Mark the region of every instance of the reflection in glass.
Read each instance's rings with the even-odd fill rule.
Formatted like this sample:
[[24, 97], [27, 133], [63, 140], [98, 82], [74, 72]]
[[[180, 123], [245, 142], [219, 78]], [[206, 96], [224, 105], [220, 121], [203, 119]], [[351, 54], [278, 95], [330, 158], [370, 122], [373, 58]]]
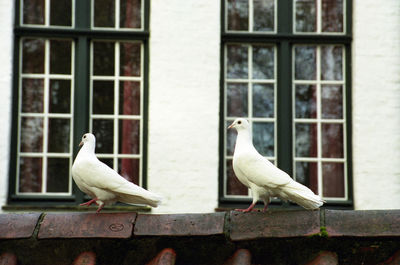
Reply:
[[322, 85], [321, 88], [321, 106], [322, 118], [327, 119], [342, 119], [343, 117], [343, 104], [342, 85]]
[[21, 128], [20, 151], [22, 152], [43, 152], [43, 118], [35, 117], [21, 117]]
[[247, 94], [248, 84], [246, 83], [228, 83], [227, 86], [227, 116], [232, 117], [240, 117], [247, 116], [248, 110], [248, 92]]
[[141, 58], [141, 44], [139, 43], [135, 43], [124, 42], [120, 43], [120, 75], [123, 76], [140, 76], [141, 74], [141, 64], [140, 66]]
[[345, 197], [344, 174], [344, 163], [333, 163], [323, 162], [322, 165], [323, 197]]
[[93, 106], [92, 113], [95, 114], [113, 114], [114, 112], [114, 81], [93, 81], [93, 85], [92, 108]]
[[71, 41], [67, 40], [68, 41], [62, 40], [50, 40], [50, 73], [53, 74], [71, 74]]
[[297, 162], [295, 163], [296, 169], [296, 181], [310, 188], [314, 193], [318, 194], [318, 164], [315, 162]]
[[316, 107], [317, 103], [316, 86], [314, 85], [296, 85], [295, 88], [295, 117], [298, 118], [316, 118], [317, 116], [317, 109]]
[[343, 146], [343, 125], [341, 124], [334, 124], [324, 123], [321, 125], [322, 141], [322, 157], [327, 158], [343, 158], [344, 153]]
[[227, 195], [243, 195], [247, 196], [248, 194], [248, 188], [241, 183], [237, 178], [234, 173], [231, 159], [227, 159], [226, 162], [226, 177], [227, 175], [226, 191]]
[[114, 143], [113, 144], [114, 136], [114, 121], [111, 119], [93, 119], [93, 123], [92, 130], [96, 138], [96, 153], [106, 153], [110, 154], [113, 153], [113, 149]]
[[50, 80], [49, 111], [51, 113], [70, 113], [71, 103], [70, 105], [71, 99], [71, 81], [69, 80], [58, 80], [52, 79]]
[[295, 49], [295, 79], [298, 80], [315, 80], [316, 78], [316, 47], [314, 46], [296, 46]]
[[61, 26], [71, 26], [72, 16], [72, 11], [71, 0], [50, 0], [50, 25]]
[[70, 142], [70, 120], [68, 119], [56, 118], [49, 118], [48, 124], [49, 122], [48, 137], [48, 152], [61, 153], [67, 153], [69, 152]]
[[22, 81], [22, 96], [21, 109], [23, 113], [40, 113], [44, 111], [43, 108], [43, 104], [44, 96], [43, 98], [44, 83], [43, 79], [31, 79], [23, 78]]
[[274, 47], [269, 47], [253, 46], [253, 66], [252, 64], [253, 70], [253, 79], [274, 79]]
[[93, 42], [93, 74], [96, 75], [100, 75], [113, 76], [114, 74], [114, 51], [115, 47], [114, 42]]
[[248, 47], [243, 45], [228, 45], [227, 48], [227, 78], [240, 78], [247, 79], [248, 77]]
[[23, 0], [23, 24], [35, 24], [44, 25], [45, 17], [45, 1], [43, 0]]
[[322, 32], [343, 32], [343, 0], [322, 0]]
[[19, 187], [18, 192], [41, 192], [42, 186], [42, 158], [24, 157], [20, 157], [19, 174]]
[[115, 27], [115, 0], [104, 0], [100, 1], [96, 0], [97, 1], [93, 1], [94, 7], [94, 27]]
[[69, 192], [69, 158], [48, 158], [47, 163], [47, 183], [46, 192]]
[[119, 153], [122, 154], [139, 154], [140, 152], [140, 120], [120, 119], [119, 122], [119, 146]]
[[141, 28], [141, 0], [120, 0], [120, 27], [123, 28]]
[[22, 42], [22, 73], [44, 73], [44, 67], [45, 41], [42, 39], [23, 39]]
[[274, 85], [272, 84], [253, 84], [253, 116], [256, 117], [267, 117], [271, 118], [274, 117]]
[[140, 115], [140, 82], [130, 81], [120, 81], [119, 96], [119, 114], [124, 115]]
[[135, 183], [133, 184], [139, 185], [139, 180], [140, 160], [138, 159], [128, 159], [124, 158], [122, 159], [118, 159], [118, 173], [123, 177], [129, 181]]
[[274, 0], [253, 0], [253, 6], [254, 18], [253, 25], [254, 31], [273, 31], [274, 29]]
[[266, 123], [257, 122], [253, 122], [253, 142], [254, 146], [261, 155], [266, 156], [274, 156], [274, 123], [270, 122]]
[[313, 123], [296, 123], [295, 126], [295, 153], [296, 157], [317, 157], [317, 125]]
[[234, 30], [238, 31], [242, 30], [247, 31], [248, 29], [249, 11], [248, 0], [228, 0], [227, 3], [227, 13], [228, 17], [227, 18], [228, 30]]
[[317, 28], [317, 20], [316, 15], [317, 17], [316, 9], [317, 3], [316, 5], [316, 0], [296, 0], [296, 21], [295, 19], [296, 32], [315, 32]]
[[[233, 156], [237, 134], [236, 130], [232, 129], [227, 129], [226, 134], [226, 155], [229, 156]], [[227, 128], [232, 124], [233, 120], [226, 122], [226, 128]]]
[[322, 46], [321, 49], [321, 79], [324, 80], [342, 80], [343, 78], [342, 70], [343, 60], [342, 55], [343, 55], [341, 46]]

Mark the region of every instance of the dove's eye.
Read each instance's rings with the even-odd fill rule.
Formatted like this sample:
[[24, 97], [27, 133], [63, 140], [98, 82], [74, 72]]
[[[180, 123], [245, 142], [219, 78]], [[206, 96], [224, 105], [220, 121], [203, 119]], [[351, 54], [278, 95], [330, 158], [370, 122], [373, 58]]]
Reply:
[[239, 126], [241, 123], [241, 121], [238, 121]]
[[86, 135], [84, 135], [83, 138], [86, 138]]

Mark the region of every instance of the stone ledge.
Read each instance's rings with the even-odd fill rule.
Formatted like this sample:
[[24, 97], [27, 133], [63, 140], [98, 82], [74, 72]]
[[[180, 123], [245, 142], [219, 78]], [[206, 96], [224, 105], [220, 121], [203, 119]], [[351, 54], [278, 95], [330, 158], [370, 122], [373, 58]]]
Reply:
[[30, 213], [26, 214], [0, 214], [0, 239], [9, 239], [28, 238], [32, 236], [41, 214], [39, 213]]

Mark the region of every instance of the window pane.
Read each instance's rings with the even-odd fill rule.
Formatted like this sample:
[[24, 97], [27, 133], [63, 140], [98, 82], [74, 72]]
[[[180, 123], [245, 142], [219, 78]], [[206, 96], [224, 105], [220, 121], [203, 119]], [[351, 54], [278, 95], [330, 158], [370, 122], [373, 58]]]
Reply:
[[134, 183], [139, 186], [139, 180], [140, 160], [138, 159], [127, 159], [123, 158], [125, 159], [118, 159], [118, 165], [119, 171], [118, 173], [123, 177], [129, 181]]
[[50, 73], [53, 74], [71, 74], [71, 49], [72, 41], [52, 40], [50, 42]]
[[122, 154], [139, 154], [140, 152], [140, 121], [138, 120], [119, 120], [119, 153]]
[[343, 32], [343, 0], [322, 0], [322, 32]]
[[50, 25], [63, 26], [71, 26], [72, 14], [71, 9], [72, 11], [71, 0], [50, 0]]
[[248, 88], [248, 84], [246, 83], [228, 83], [227, 86], [227, 116], [234, 117], [242, 117], [247, 116], [248, 110], [248, 94], [247, 92]]
[[300, 80], [315, 80], [316, 78], [316, 47], [314, 46], [296, 46], [295, 49], [295, 79]]
[[43, 79], [24, 79], [26, 78], [22, 79], [22, 100], [21, 104], [22, 104], [21, 108], [22, 112], [27, 113], [27, 112], [34, 113], [40, 113], [44, 111], [43, 107], [44, 107], [43, 103], [44, 97], [43, 93], [44, 87], [44, 83]]
[[317, 157], [317, 125], [312, 123], [298, 123], [296, 124], [295, 125], [295, 151], [296, 157]]
[[96, 153], [109, 153], [109, 154], [113, 153], [114, 139], [114, 121], [111, 119], [93, 119], [93, 123], [92, 130], [96, 138]]
[[227, 20], [228, 26], [228, 30], [243, 30], [247, 31], [248, 29], [249, 11], [248, 0], [228, 0], [227, 3], [227, 14], [228, 16]]
[[253, 66], [252, 64], [253, 70], [253, 75], [252, 73], [253, 79], [274, 79], [274, 47], [263, 47], [253, 46]]
[[317, 107], [316, 109], [317, 101], [316, 86], [314, 85], [296, 85], [295, 88], [295, 117], [298, 118], [317, 118]]
[[49, 108], [49, 112], [52, 113], [70, 113], [71, 109], [71, 81], [69, 80], [50, 80], [50, 90], [49, 101], [50, 99]]
[[69, 190], [69, 158], [48, 158], [47, 163], [48, 168], [47, 169], [47, 192], [68, 192]]
[[37, 24], [44, 25], [45, 17], [45, 1], [43, 0], [23, 0], [23, 24]]
[[323, 162], [322, 165], [322, 171], [323, 179], [322, 177], [323, 185], [323, 196], [326, 197], [345, 197], [344, 176], [344, 164], [342, 163], [331, 163]]
[[326, 80], [342, 80], [343, 78], [342, 70], [343, 62], [342, 53], [343, 55], [342, 47], [338, 46], [322, 46], [321, 49], [321, 79]]
[[226, 162], [226, 177], [227, 175], [226, 191], [227, 195], [243, 195], [247, 196], [248, 194], [248, 188], [241, 183], [240, 182], [235, 175], [233, 170], [232, 161], [231, 159], [227, 159]]
[[140, 96], [141, 98], [140, 89], [140, 82], [128, 81], [120, 81], [119, 96], [119, 114], [124, 115], [140, 115]]
[[114, 162], [113, 158], [99, 158], [100, 161], [104, 163], [112, 169], [114, 169], [114, 164], [113, 160]]
[[261, 155], [266, 156], [274, 156], [274, 123], [270, 122], [267, 123], [255, 122], [253, 124], [253, 142], [254, 146]]
[[254, 31], [273, 31], [274, 29], [274, 0], [253, 0], [253, 5], [254, 21], [253, 23], [254, 27]]
[[114, 54], [115, 46], [113, 42], [93, 42], [93, 74], [95, 75], [99, 75], [114, 76]]
[[120, 0], [120, 27], [123, 28], [141, 28], [141, 0]]
[[42, 158], [24, 157], [20, 157], [19, 178], [19, 192], [41, 192], [42, 186]]
[[[231, 156], [233, 155], [234, 151], [235, 144], [237, 136], [237, 134], [236, 130], [232, 129], [227, 129], [226, 138], [226, 155]], [[227, 121], [226, 124], [226, 128], [228, 128], [228, 126], [232, 124], [233, 121]]]
[[95, 114], [114, 114], [114, 81], [93, 81], [93, 88], [92, 107], [93, 105], [92, 113]]
[[70, 120], [68, 119], [54, 118], [50, 118], [49, 120], [48, 143], [48, 152], [61, 153], [68, 153], [70, 148], [69, 149], [70, 143]]
[[325, 158], [343, 158], [344, 153], [343, 146], [343, 125], [341, 124], [330, 124], [324, 123], [321, 125], [322, 141], [322, 156]]
[[271, 118], [274, 117], [274, 85], [272, 84], [253, 84], [253, 107], [253, 116], [256, 117], [267, 117]]
[[295, 163], [296, 167], [296, 181], [310, 188], [314, 193], [318, 194], [318, 164], [315, 162], [297, 162]]
[[112, 29], [115, 25], [115, 1], [113, 0], [104, 0], [100, 1], [96, 0], [97, 1], [93, 1], [94, 5], [94, 27], [112, 27]]
[[322, 85], [321, 88], [321, 104], [322, 118], [327, 119], [331, 118], [332, 119], [342, 119], [343, 117], [343, 97], [342, 92], [343, 90], [341, 85]]
[[316, 15], [317, 17], [316, 7], [317, 5], [316, 0], [296, 0], [296, 19], [295, 24], [297, 33], [298, 32], [315, 32], [317, 28], [317, 20]]
[[227, 48], [227, 78], [240, 78], [247, 79], [248, 77], [248, 48], [247, 46], [239, 45], [228, 45]]
[[42, 39], [23, 39], [22, 42], [23, 55], [22, 56], [22, 73], [44, 73], [44, 67], [45, 41]]
[[130, 43], [126, 42], [124, 43], [120, 43], [120, 75], [123, 76], [140, 76], [141, 74], [141, 44], [139, 43]]
[[22, 152], [43, 152], [43, 118], [31, 117], [22, 117], [21, 120], [21, 128], [20, 151]]

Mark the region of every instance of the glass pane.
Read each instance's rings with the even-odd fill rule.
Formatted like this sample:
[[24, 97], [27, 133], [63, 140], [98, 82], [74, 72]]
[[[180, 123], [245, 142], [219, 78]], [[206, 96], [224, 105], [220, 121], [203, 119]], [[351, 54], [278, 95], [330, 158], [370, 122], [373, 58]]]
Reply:
[[96, 138], [96, 153], [113, 153], [114, 137], [114, 120], [110, 119], [93, 119], [93, 127], [92, 131]]
[[321, 88], [321, 106], [322, 118], [329, 119], [329, 118], [334, 119], [342, 119], [343, 117], [343, 103], [342, 86], [340, 85], [322, 85]]
[[54, 118], [50, 118], [49, 121], [48, 144], [48, 152], [61, 153], [68, 153], [70, 148], [70, 120], [68, 119]]
[[343, 55], [341, 46], [322, 46], [321, 49], [321, 79], [326, 80], [343, 80], [343, 76], [342, 71], [343, 60], [342, 55]]
[[247, 31], [248, 29], [249, 11], [248, 0], [228, 0], [227, 3], [227, 13], [228, 17], [227, 18], [228, 30], [243, 30]]
[[227, 78], [242, 78], [247, 79], [248, 77], [248, 48], [247, 46], [239, 45], [228, 45], [227, 48]]
[[296, 157], [317, 157], [318, 152], [317, 147], [317, 125], [312, 123], [296, 123], [295, 126], [295, 153]]
[[113, 160], [114, 162], [113, 158], [99, 158], [100, 161], [104, 163], [112, 169], [114, 169], [114, 164]]
[[322, 32], [343, 32], [343, 0], [322, 0]]
[[253, 46], [253, 75], [252, 73], [253, 79], [274, 79], [274, 47], [265, 47]]
[[315, 162], [297, 162], [295, 163], [296, 167], [296, 181], [310, 188], [314, 193], [318, 194], [318, 164]]
[[96, 0], [97, 1], [93, 1], [94, 5], [94, 27], [110, 27], [114, 28], [115, 26], [115, 1], [113, 0], [104, 0], [100, 1]]
[[19, 192], [41, 192], [42, 186], [42, 158], [24, 157], [20, 157], [19, 178]]
[[344, 156], [343, 143], [343, 125], [341, 124], [330, 124], [324, 123], [321, 125], [322, 141], [322, 157], [327, 158], [343, 158]]
[[93, 105], [92, 113], [95, 114], [114, 114], [114, 81], [93, 81], [93, 88], [92, 107]]
[[248, 188], [241, 183], [237, 178], [234, 173], [231, 159], [227, 159], [226, 164], [226, 177], [227, 175], [226, 191], [227, 195], [243, 195], [247, 196], [248, 194]]
[[133, 184], [139, 185], [139, 180], [140, 160], [138, 159], [118, 159], [118, 165], [119, 171], [118, 173], [123, 177], [129, 181], [135, 183]]
[[23, 0], [23, 24], [37, 24], [44, 25], [45, 17], [45, 1], [43, 0]]
[[43, 118], [33, 117], [22, 117], [21, 120], [21, 128], [20, 151], [22, 152], [43, 152]]
[[49, 111], [51, 113], [70, 113], [71, 109], [71, 81], [69, 80], [50, 80]]
[[274, 156], [274, 123], [269, 122], [269, 123], [254, 122], [253, 125], [253, 142], [254, 146], [261, 155], [266, 156]]
[[48, 158], [47, 163], [48, 168], [47, 169], [47, 192], [68, 192], [69, 190], [69, 159], [67, 158]]
[[274, 29], [274, 0], [253, 0], [253, 4], [254, 20], [253, 25], [254, 31], [273, 31]]
[[141, 0], [120, 0], [120, 27], [123, 28], [141, 28]]
[[44, 67], [45, 41], [42, 39], [22, 39], [22, 47], [23, 51], [22, 56], [22, 73], [44, 73]]
[[119, 114], [124, 115], [140, 115], [140, 82], [130, 81], [120, 81], [119, 96]]
[[63, 26], [71, 26], [72, 16], [72, 12], [71, 0], [50, 0], [50, 25]]
[[71, 41], [54, 40], [50, 40], [50, 73], [53, 74], [71, 74]]
[[122, 154], [139, 154], [140, 152], [140, 120], [119, 120], [119, 153]]
[[274, 85], [272, 84], [253, 84], [253, 105], [253, 116], [256, 117], [274, 117]]
[[93, 74], [96, 75], [104, 75], [113, 76], [114, 74], [114, 54], [115, 46], [113, 42], [93, 42]]
[[344, 163], [332, 163], [322, 162], [322, 171], [323, 193], [323, 197], [345, 197], [344, 174]]
[[140, 76], [141, 74], [141, 44], [139, 43], [130, 43], [124, 42], [126, 43], [120, 43], [120, 75], [123, 76]]
[[298, 118], [316, 118], [317, 116], [317, 110], [316, 106], [317, 102], [316, 87], [315, 85], [296, 85], [295, 88], [295, 117]]
[[[233, 156], [235, 144], [237, 136], [237, 134], [236, 130], [232, 129], [227, 129], [226, 140], [226, 155], [229, 156]], [[233, 120], [231, 121], [227, 121], [226, 124], [226, 128], [227, 128], [232, 124]]]
[[240, 117], [247, 116], [248, 110], [248, 94], [247, 92], [248, 88], [248, 84], [246, 83], [228, 83], [227, 86], [227, 116], [234, 117]]
[[316, 7], [317, 5], [316, 0], [296, 0], [296, 20], [295, 24], [297, 33], [298, 32], [315, 32], [317, 28], [317, 20], [316, 15], [317, 17]]
[[316, 47], [314, 46], [296, 46], [295, 49], [295, 79], [300, 80], [315, 80], [316, 78]]
[[24, 79], [26, 78], [22, 79], [22, 100], [21, 104], [22, 104], [21, 108], [22, 112], [26, 113], [29, 112], [40, 113], [44, 111], [43, 107], [43, 103], [44, 97], [43, 98], [44, 83], [43, 79]]

